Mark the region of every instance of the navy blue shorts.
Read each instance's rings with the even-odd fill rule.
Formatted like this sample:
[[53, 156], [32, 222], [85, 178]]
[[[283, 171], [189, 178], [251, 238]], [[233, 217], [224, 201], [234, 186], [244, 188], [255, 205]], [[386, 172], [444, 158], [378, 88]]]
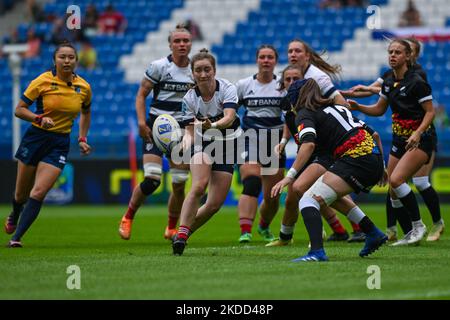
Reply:
[[15, 155], [16, 159], [21, 160], [25, 165], [37, 166], [39, 162], [44, 162], [50, 164], [63, 170], [65, 165], [70, 146], [70, 134], [66, 134], [51, 132], [32, 126], [28, 128], [23, 137], [20, 145]]
[[285, 168], [286, 162], [286, 155], [284, 151], [281, 155], [277, 155], [274, 150], [275, 146], [281, 141], [282, 135], [282, 131], [275, 129], [247, 129], [244, 133], [244, 135], [239, 138], [239, 143], [244, 142], [245, 146], [244, 149], [244, 153], [240, 154], [240, 163], [257, 162], [264, 168]]
[[[147, 142], [143, 140], [142, 148], [143, 154], [151, 154], [156, 155], [162, 158], [164, 154], [153, 142]], [[153, 125], [157, 117], [156, 115], [150, 114], [149, 113], [149, 117], [146, 122], [147, 126], [152, 130]], [[179, 122], [180, 126], [183, 129], [185, 127], [183, 123]], [[166, 158], [170, 159], [170, 154], [166, 154]]]
[[[216, 141], [203, 141], [201, 145], [191, 145], [191, 156], [199, 152], [205, 152], [213, 158], [212, 171], [222, 171], [227, 172], [233, 174], [234, 170], [234, 166], [236, 162], [236, 154], [237, 142], [235, 138], [234, 140], [222, 141], [214, 140]], [[221, 154], [217, 154], [220, 150]], [[213, 148], [213, 143], [216, 147]], [[218, 146], [219, 143], [222, 146]]]

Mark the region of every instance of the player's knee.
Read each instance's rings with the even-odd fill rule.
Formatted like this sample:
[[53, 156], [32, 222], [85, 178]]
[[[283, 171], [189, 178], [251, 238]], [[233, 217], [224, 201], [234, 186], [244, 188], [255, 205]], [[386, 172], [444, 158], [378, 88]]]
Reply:
[[314, 199], [316, 201], [321, 205], [326, 205], [328, 206], [334, 202], [337, 198], [337, 193], [329, 186], [323, 182], [323, 176], [322, 176], [313, 184], [304, 195], [304, 197], [307, 196]]
[[254, 197], [258, 197], [262, 189], [262, 182], [260, 177], [256, 176], [250, 176], [242, 180], [243, 184], [243, 190], [242, 194]]
[[207, 211], [211, 213], [211, 214], [215, 214], [216, 213], [220, 210], [221, 207], [221, 203], [216, 203], [212, 202], [214, 203], [209, 203], [205, 204], [207, 205]]
[[162, 170], [162, 166], [161, 164], [153, 163], [149, 162], [151, 163], [145, 163], [144, 166], [144, 177], [148, 177], [152, 178], [156, 180], [161, 180]]
[[414, 177], [413, 176], [412, 181], [417, 189], [417, 190], [422, 191], [427, 189], [432, 186], [431, 185], [429, 181], [429, 177], [427, 176], [424, 176], [420, 177]]
[[394, 189], [397, 188], [406, 182], [406, 179], [400, 175], [392, 174], [389, 179], [390, 186]]
[[207, 183], [206, 183], [201, 182], [194, 185], [192, 185], [191, 190], [190, 192], [197, 198], [201, 198], [205, 193], [207, 185]]
[[158, 188], [160, 184], [160, 180], [157, 180], [149, 177], [145, 177], [144, 181], [141, 182], [140, 187], [141, 190], [143, 194], [147, 196], [151, 194]]
[[292, 189], [294, 193], [295, 193], [298, 198], [301, 198], [303, 195], [307, 190], [307, 188], [298, 180], [296, 180], [292, 186]]
[[182, 184], [184, 183], [188, 180], [189, 176], [189, 171], [187, 170], [177, 169], [175, 168], [171, 168], [170, 171], [171, 176], [172, 180], [172, 184]]

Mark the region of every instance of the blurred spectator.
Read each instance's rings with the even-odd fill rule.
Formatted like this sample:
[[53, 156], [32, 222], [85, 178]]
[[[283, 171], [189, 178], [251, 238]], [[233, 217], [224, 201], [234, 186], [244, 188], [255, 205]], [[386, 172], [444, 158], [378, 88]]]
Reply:
[[40, 53], [41, 40], [36, 34], [34, 29], [30, 28], [27, 33], [27, 38], [28, 50], [25, 52], [24, 57], [26, 58], [30, 58], [38, 56]]
[[17, 28], [12, 28], [14, 29], [11, 29], [9, 36], [5, 36], [3, 40], [3, 44], [18, 44], [27, 42], [23, 39], [20, 39], [19, 33]]
[[78, 65], [83, 68], [86, 69], [90, 70], [94, 69], [97, 65], [97, 53], [95, 49], [93, 47], [89, 40], [85, 39], [87, 40], [82, 41], [81, 46], [81, 48], [78, 52]]
[[319, 3], [319, 7], [323, 9], [328, 8], [339, 9], [343, 7], [361, 7], [365, 5], [366, 0], [323, 0]]
[[192, 41], [196, 41], [197, 40], [202, 41], [203, 39], [203, 35], [199, 26], [192, 18], [189, 14], [186, 18], [185, 22], [183, 24], [186, 29], [191, 32]]
[[27, 0], [27, 4], [26, 2], [27, 7], [28, 15], [34, 23], [45, 22], [46, 18], [45, 14], [40, 4], [36, 3], [36, 1], [34, 0]]
[[99, 16], [98, 22], [99, 32], [107, 34], [122, 33], [125, 31], [127, 24], [126, 20], [122, 13], [116, 11], [113, 5], [109, 4], [106, 8], [104, 12]]
[[13, 8], [14, 2], [13, 0], [0, 0], [0, 14], [2, 14], [9, 10]]
[[25, 43], [25, 40], [24, 39], [20, 39], [19, 33], [17, 29], [18, 28], [13, 28], [8, 36], [3, 37], [2, 44], [1, 46], [0, 44], [0, 57], [3, 57], [4, 53], [3, 55], [2, 49], [3, 45], [14, 44], [21, 44]]
[[450, 121], [447, 114], [445, 106], [436, 102], [434, 103], [435, 111], [435, 115], [434, 124], [435, 124], [437, 128], [441, 129], [448, 128], [450, 125]]
[[84, 18], [82, 21], [82, 28], [84, 32], [84, 35], [88, 37], [91, 36], [95, 35], [97, 32], [97, 27], [99, 16], [98, 12], [95, 5], [93, 4], [89, 4], [87, 8], [85, 13]]
[[74, 43], [81, 40], [82, 36], [80, 32], [81, 31], [77, 29], [69, 30], [66, 25], [66, 21], [69, 16], [70, 15], [66, 15], [65, 19], [59, 18], [54, 21], [50, 42], [56, 45], [60, 44], [62, 41], [66, 40], [72, 43]]
[[399, 27], [404, 27], [419, 26], [423, 25], [421, 20], [420, 13], [416, 7], [416, 6], [413, 0], [409, 0], [408, 3], [407, 9], [403, 12], [400, 18]]
[[339, 0], [323, 0], [319, 3], [319, 7], [322, 9], [329, 8], [333, 8], [338, 9], [342, 7], [342, 2]]

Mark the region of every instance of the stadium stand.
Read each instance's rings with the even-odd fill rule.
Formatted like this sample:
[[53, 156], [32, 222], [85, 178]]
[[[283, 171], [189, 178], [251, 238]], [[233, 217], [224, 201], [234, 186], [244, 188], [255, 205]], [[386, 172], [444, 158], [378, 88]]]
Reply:
[[[315, 50], [327, 49], [330, 62], [339, 63], [344, 67], [339, 87], [348, 88], [358, 83], [371, 83], [386, 69], [386, 43], [365, 25], [369, 15], [364, 7], [348, 7], [340, 9], [320, 9], [316, 0], [230, 0], [224, 1], [186, 0], [156, 0], [150, 1], [102, 0], [95, 3], [99, 13], [110, 3], [127, 18], [128, 26], [125, 34], [111, 35], [95, 35], [89, 39], [96, 49], [100, 66], [92, 71], [79, 70], [80, 74], [91, 83], [94, 95], [92, 107], [93, 113], [90, 140], [95, 148], [93, 158], [127, 158], [127, 137], [129, 133], [129, 118], [135, 119], [134, 98], [143, 73], [149, 62], [168, 53], [167, 35], [169, 31], [189, 14], [200, 26], [204, 35], [203, 41], [194, 42], [192, 53], [203, 47], [211, 48], [218, 59], [219, 76], [235, 81], [256, 72], [254, 52], [261, 43], [272, 43], [280, 52], [279, 71], [285, 64], [287, 43], [294, 38], [301, 38], [309, 42]], [[419, 61], [427, 71], [435, 99], [450, 112], [450, 79], [447, 75], [450, 70], [450, 40], [446, 36], [450, 23], [450, 9], [445, 0], [416, 0], [416, 5], [421, 12], [424, 23], [429, 27], [442, 28], [441, 37], [425, 37], [423, 54]], [[11, 77], [6, 58], [0, 58], [0, 124], [3, 128], [0, 143], [0, 156], [5, 159], [11, 156], [12, 116]], [[50, 66], [54, 46], [44, 40], [39, 57], [23, 60], [22, 89], [41, 72]], [[400, 0], [371, 0], [369, 4], [381, 6], [381, 28], [388, 30], [396, 27], [405, 2]], [[373, 124], [381, 133], [386, 145], [390, 142], [390, 128], [389, 113], [380, 118], [363, 117], [369, 124]], [[52, 29], [51, 21], [32, 25], [22, 23], [17, 30], [23, 39], [31, 26], [46, 40]], [[44, 8], [45, 14], [63, 17], [71, 1], [64, 0], [47, 3]], [[440, 154], [450, 156], [449, 128], [439, 128]], [[91, 0], [78, 0], [82, 15]], [[373, 97], [364, 101], [370, 103], [378, 98]], [[77, 153], [72, 151], [71, 157], [78, 157]], [[23, 129], [29, 124], [22, 123]]]

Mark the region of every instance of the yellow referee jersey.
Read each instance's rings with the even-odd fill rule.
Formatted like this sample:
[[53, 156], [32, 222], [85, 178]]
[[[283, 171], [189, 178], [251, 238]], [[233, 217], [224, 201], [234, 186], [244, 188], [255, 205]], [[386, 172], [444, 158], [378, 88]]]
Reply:
[[[56, 70], [51, 70], [43, 73], [32, 81], [23, 94], [21, 99], [30, 106], [36, 100], [36, 114], [51, 118], [54, 122], [55, 126], [46, 130], [53, 132], [64, 133], [70, 133], [74, 121], [82, 109], [90, 108], [92, 95], [90, 84], [79, 76], [74, 74], [73, 82], [69, 83], [63, 81], [56, 76]], [[37, 124], [33, 123], [33, 125], [39, 127]]]

